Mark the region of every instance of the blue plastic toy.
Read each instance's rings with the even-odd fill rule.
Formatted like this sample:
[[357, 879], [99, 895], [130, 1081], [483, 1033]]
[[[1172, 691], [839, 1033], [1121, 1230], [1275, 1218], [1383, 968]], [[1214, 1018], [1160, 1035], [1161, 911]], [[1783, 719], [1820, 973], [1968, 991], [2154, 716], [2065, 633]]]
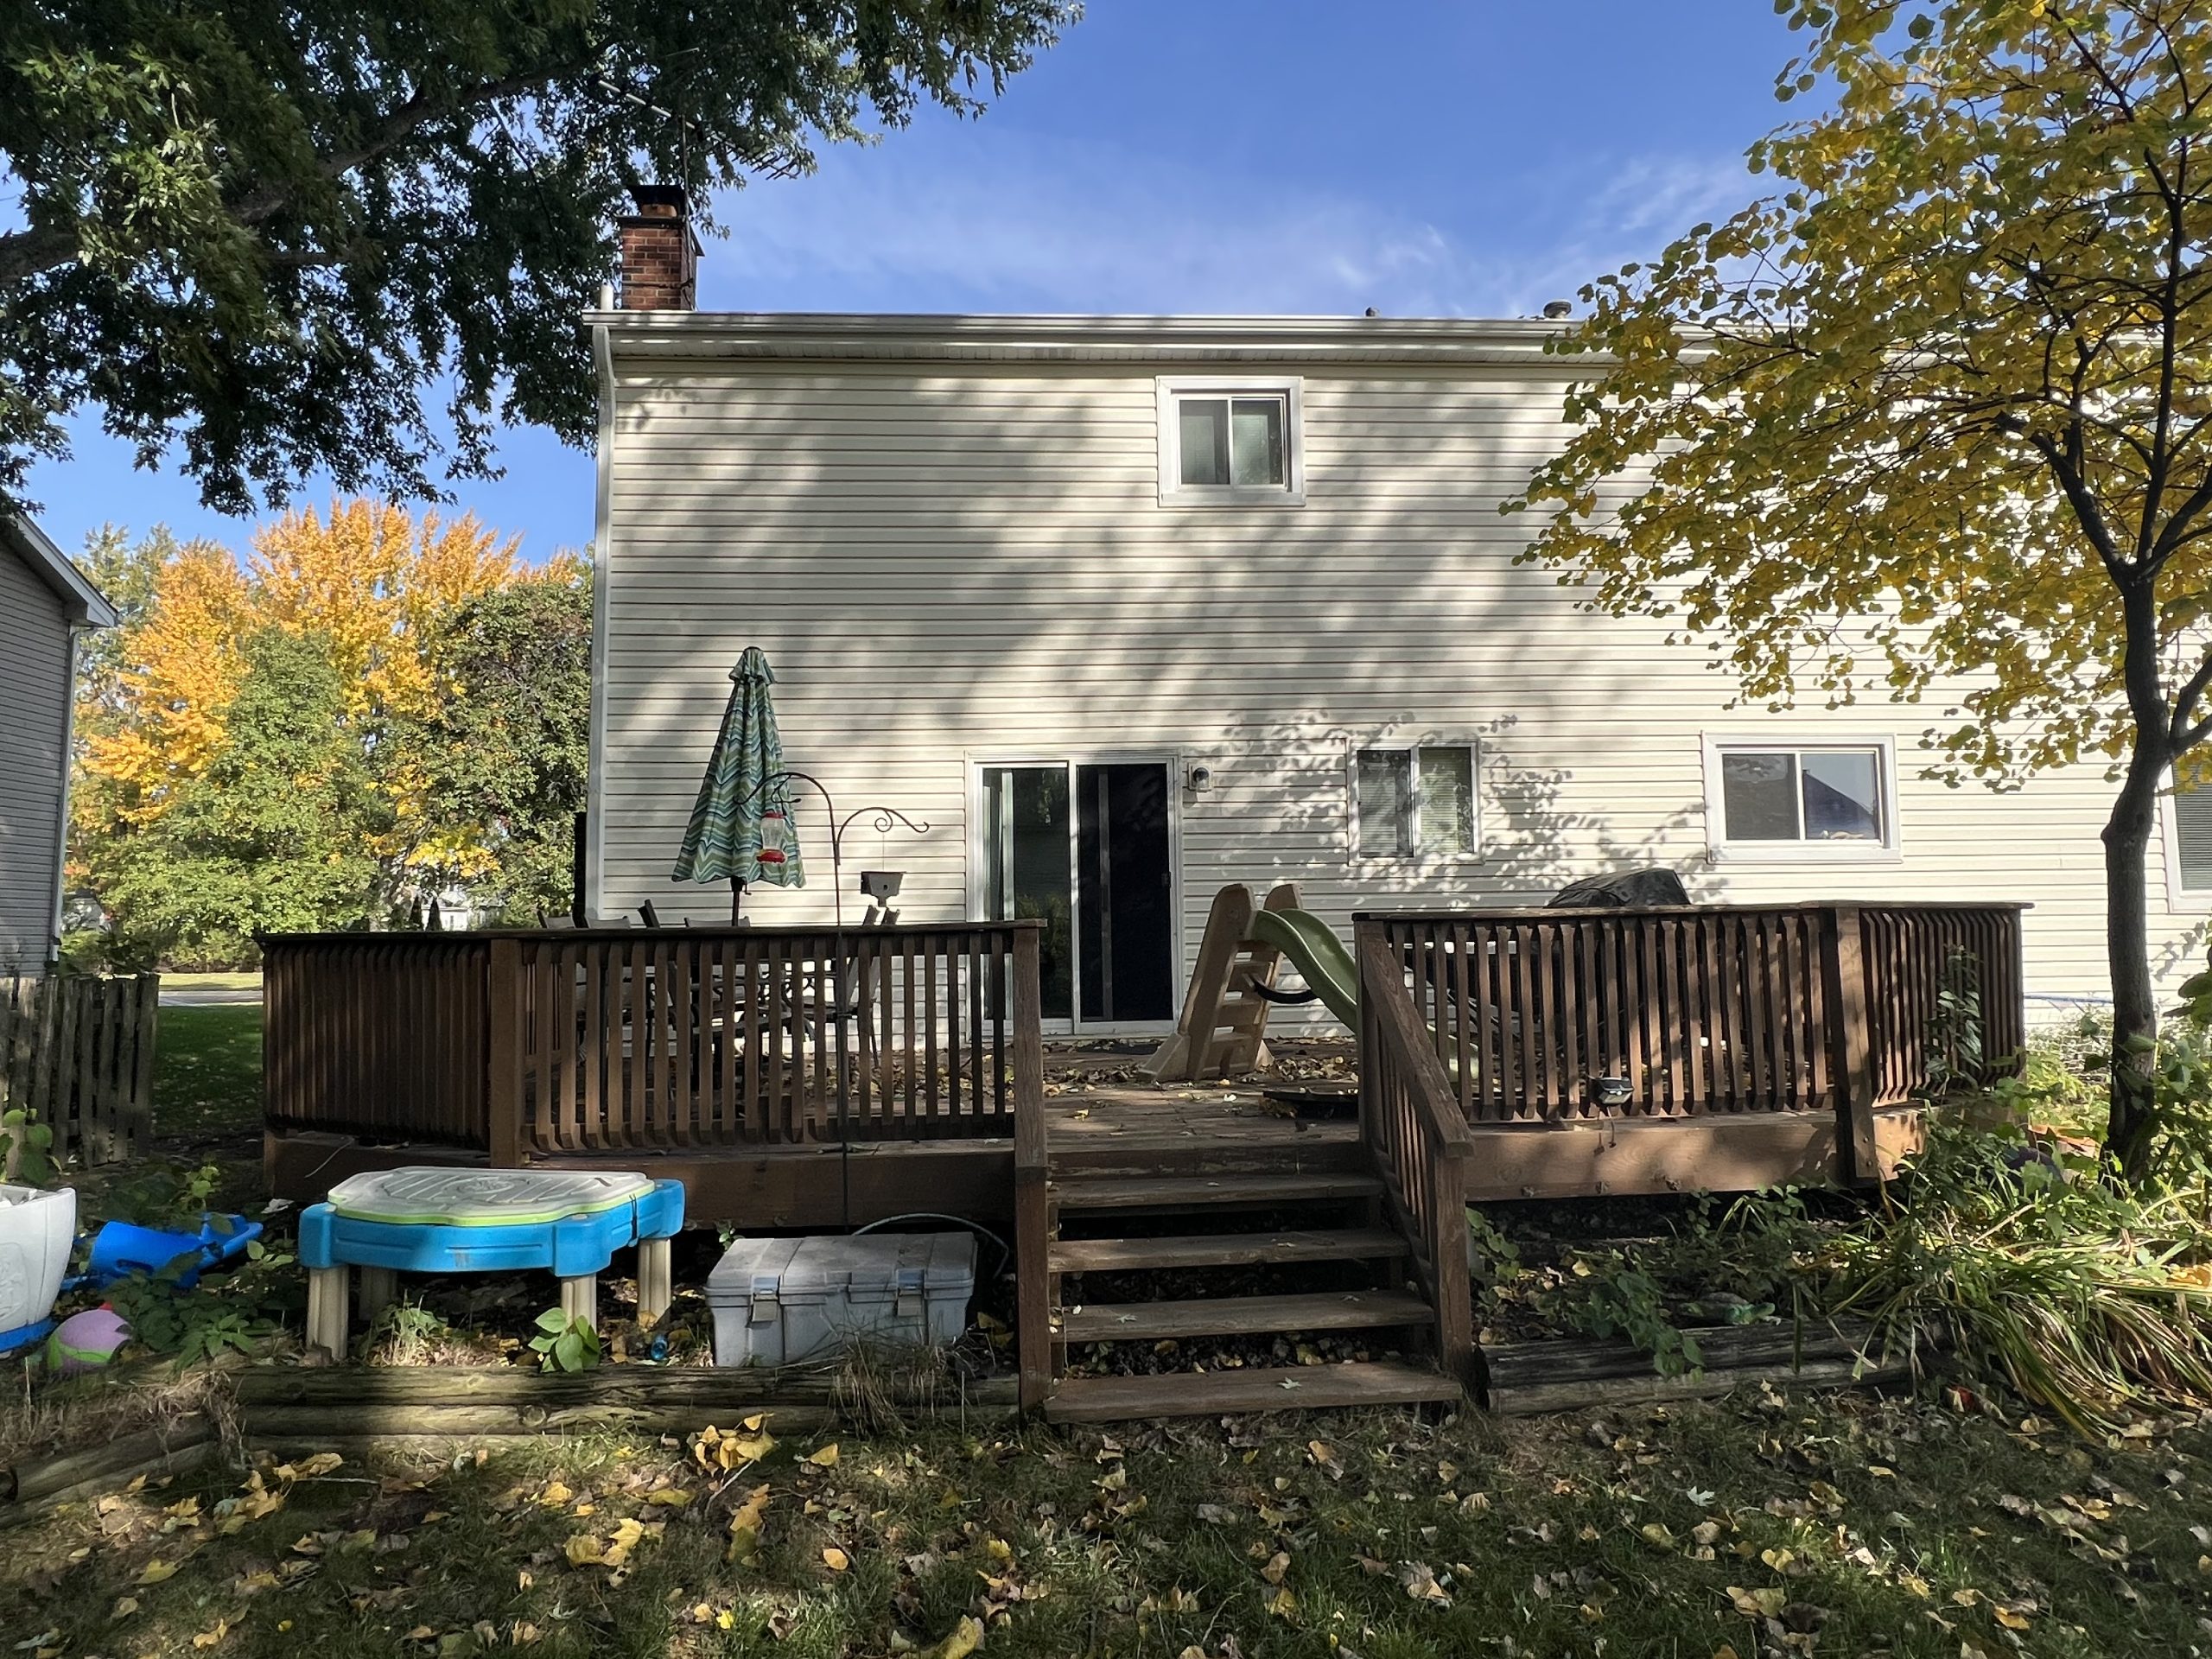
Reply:
[[202, 1274], [242, 1256], [250, 1243], [262, 1236], [263, 1224], [236, 1215], [219, 1218], [212, 1212], [204, 1212], [197, 1234], [150, 1228], [118, 1221], [106, 1222], [93, 1237], [87, 1272], [69, 1281], [67, 1288], [101, 1287], [140, 1273], [152, 1277], [179, 1263], [174, 1281], [179, 1289], [194, 1289]]

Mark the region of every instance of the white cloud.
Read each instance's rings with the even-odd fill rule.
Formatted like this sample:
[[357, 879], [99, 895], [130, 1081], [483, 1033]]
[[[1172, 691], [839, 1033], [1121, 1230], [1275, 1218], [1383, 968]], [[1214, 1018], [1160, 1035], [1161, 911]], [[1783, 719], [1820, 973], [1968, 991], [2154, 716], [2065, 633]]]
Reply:
[[1349, 313], [1373, 305], [1386, 315], [1527, 315], [1629, 259], [1649, 257], [1694, 221], [1728, 212], [1753, 193], [1738, 160], [1646, 158], [1616, 166], [1596, 162], [1552, 181], [1529, 207], [1506, 210], [1476, 188], [1427, 216], [1299, 181], [1209, 176], [1186, 166], [1105, 145], [1031, 139], [966, 128], [950, 135], [905, 132], [881, 148], [833, 153], [813, 178], [758, 186], [721, 200], [729, 238], [708, 244], [701, 304], [736, 309], [1010, 310], [1139, 313]]

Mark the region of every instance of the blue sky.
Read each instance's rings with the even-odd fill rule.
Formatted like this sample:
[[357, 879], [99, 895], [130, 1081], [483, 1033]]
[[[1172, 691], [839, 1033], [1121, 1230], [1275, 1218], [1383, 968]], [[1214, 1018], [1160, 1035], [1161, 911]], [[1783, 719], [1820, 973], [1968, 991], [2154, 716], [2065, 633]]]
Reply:
[[[753, 186], [716, 203], [727, 237], [708, 240], [699, 288], [702, 308], [750, 310], [1357, 313], [1372, 305], [1386, 315], [1526, 315], [1754, 194], [1741, 154], [1787, 113], [1772, 98], [1773, 76], [1797, 43], [1764, 0], [1091, 0], [1089, 16], [977, 122], [928, 116], [879, 143], [831, 151], [813, 177]], [[245, 543], [251, 524], [208, 513], [175, 471], [144, 472], [87, 416], [74, 424], [75, 458], [33, 473], [42, 524], [66, 549], [106, 521]], [[589, 539], [594, 472], [588, 456], [526, 429], [503, 442], [504, 479], [456, 486], [457, 504], [523, 541], [531, 558]]]

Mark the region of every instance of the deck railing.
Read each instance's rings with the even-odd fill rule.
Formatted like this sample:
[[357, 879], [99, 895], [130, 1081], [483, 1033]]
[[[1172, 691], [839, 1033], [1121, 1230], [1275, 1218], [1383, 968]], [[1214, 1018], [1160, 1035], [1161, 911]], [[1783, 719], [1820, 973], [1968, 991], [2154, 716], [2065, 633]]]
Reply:
[[1384, 925], [1365, 918], [1356, 925], [1356, 948], [1361, 980], [1360, 1117], [1362, 1136], [1383, 1187], [1392, 1218], [1409, 1246], [1411, 1270], [1433, 1310], [1434, 1351], [1442, 1368], [1471, 1387], [1474, 1349], [1467, 1260], [1466, 1183], [1471, 1138], [1445, 1071], [1405, 992], [1401, 955], [1388, 939]]
[[1014, 1122], [1017, 1051], [1038, 1029], [1037, 988], [1015, 971], [1018, 939], [1035, 924], [958, 924], [899, 928], [589, 930], [531, 933], [280, 936], [266, 939], [266, 1114], [272, 1127], [446, 1143], [486, 1151], [496, 1166], [531, 1155], [1010, 1135]]
[[1519, 910], [1363, 915], [1359, 924], [1396, 965], [1399, 995], [1436, 1057], [1465, 1121], [1476, 1124], [1545, 1123], [1751, 1113], [1835, 1112], [1856, 1172], [1872, 1169], [1874, 1109], [1912, 1100], [1938, 1078], [1938, 1065], [1977, 1052], [1988, 1070], [2018, 1051], [2024, 1039], [2018, 905], [1815, 905], [1624, 910]]

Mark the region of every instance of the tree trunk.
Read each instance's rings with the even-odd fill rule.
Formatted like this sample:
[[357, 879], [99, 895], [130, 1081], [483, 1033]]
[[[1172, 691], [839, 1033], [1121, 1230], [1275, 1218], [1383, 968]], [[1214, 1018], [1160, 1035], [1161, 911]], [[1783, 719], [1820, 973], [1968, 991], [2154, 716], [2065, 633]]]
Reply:
[[2113, 999], [2111, 1079], [2107, 1150], [2128, 1180], [2139, 1179], [2146, 1168], [2156, 1111], [2152, 1088], [2158, 1014], [2151, 970], [2145, 901], [2148, 849], [2156, 827], [2157, 804], [2165, 769], [2163, 745], [2139, 732], [2126, 777], [2104, 831], [2108, 964]]

